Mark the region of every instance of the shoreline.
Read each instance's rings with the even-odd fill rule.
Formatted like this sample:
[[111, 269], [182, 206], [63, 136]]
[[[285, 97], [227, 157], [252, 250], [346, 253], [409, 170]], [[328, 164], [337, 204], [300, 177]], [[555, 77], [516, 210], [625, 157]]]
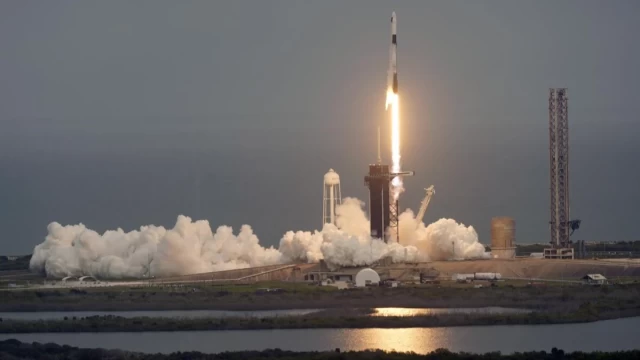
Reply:
[[[345, 308], [345, 304], [328, 304], [323, 301], [303, 304], [295, 304], [291, 305], [283, 303], [279, 304], [206, 304], [181, 305], [169, 304], [111, 304], [107, 305], [99, 304], [0, 304], [0, 313], [4, 312], [8, 313], [19, 312], [31, 313], [46, 312], [134, 312], [147, 311], [151, 312], [170, 311], [222, 311], [245, 312], [272, 311], [301, 310], [337, 310]], [[461, 306], [456, 304], [429, 303], [425, 304], [418, 304], [411, 302], [366, 302], [349, 303], [349, 308], [393, 308], [416, 309], [464, 309], [503, 308], [529, 310], [547, 310], [551, 306], [539, 306], [523, 305], [517, 306], [513, 304], [489, 302], [475, 302]]]
[[[311, 314], [290, 316], [264, 317], [260, 319], [232, 316], [197, 318], [163, 318], [161, 314], [152, 314], [148, 317], [118, 317], [111, 315], [89, 316], [82, 314], [70, 314], [69, 319], [35, 320], [4, 320], [0, 322], [0, 333], [59, 332], [96, 332], [219, 330], [297, 329], [310, 328], [391, 328], [553, 324], [585, 322], [640, 316], [640, 284], [595, 287], [577, 286], [548, 286], [543, 288], [507, 283], [494, 287], [475, 288], [453, 283], [446, 286], [410, 286], [395, 288], [377, 287], [353, 290], [339, 290], [331, 288], [279, 282], [229, 286], [206, 286], [183, 288], [135, 288], [81, 289], [3, 292], [0, 296], [0, 312], [60, 312], [63, 317], [65, 312], [100, 311], [182, 311], [197, 310], [230, 311], [321, 310]], [[417, 315], [410, 317], [386, 316], [372, 316], [357, 309], [390, 308], [424, 309], [479, 309], [488, 307], [530, 310], [526, 313], [486, 313], [480, 312]], [[279, 292], [265, 293], [259, 289], [270, 286], [281, 288]]]
[[431, 328], [473, 326], [526, 325], [542, 325], [584, 323], [634, 317], [640, 317], [640, 308], [594, 313], [593, 308], [587, 306], [570, 313], [548, 312], [532, 312], [524, 314], [454, 314], [420, 315], [403, 317], [395, 316], [367, 316], [363, 308], [360, 315], [348, 315], [354, 309], [347, 309], [296, 316], [268, 317], [181, 318], [139, 317], [128, 318], [110, 315], [50, 320], [4, 320], [0, 322], [0, 334], [45, 333], [82, 333], [131, 332], [203, 331], [296, 329], [354, 329], [377, 328]]
[[0, 358], [23, 358], [27, 354], [32, 357], [55, 356], [55, 358], [101, 358], [120, 359], [124, 358], [132, 360], [139, 359], [171, 359], [182, 358], [215, 359], [286, 359], [290, 360], [319, 359], [363, 360], [387, 358], [398, 359], [435, 359], [444, 358], [453, 360], [498, 359], [569, 359], [593, 360], [622, 359], [637, 359], [640, 355], [640, 350], [608, 351], [585, 352], [579, 351], [567, 352], [554, 347], [548, 351], [529, 351], [520, 353], [504, 354], [493, 352], [477, 353], [455, 352], [442, 348], [424, 354], [396, 351], [387, 351], [376, 349], [353, 351], [343, 351], [339, 348], [329, 351], [293, 351], [269, 348], [261, 351], [232, 351], [216, 353], [205, 353], [197, 351], [189, 352], [175, 352], [164, 354], [152, 354], [141, 352], [99, 348], [82, 348], [52, 343], [45, 344], [24, 342], [14, 339], [0, 340]]
[[64, 291], [34, 292], [36, 294], [14, 294], [10, 297], [0, 297], [0, 312], [37, 312], [54, 311], [58, 312], [77, 311], [158, 311], [191, 310], [248, 311], [324, 309], [397, 307], [402, 308], [474, 308], [493, 307], [520, 308], [536, 310], [549, 309], [550, 302], [528, 296], [527, 292], [515, 293], [510, 289], [501, 294], [500, 291], [473, 291], [479, 297], [471, 297], [469, 293], [463, 289], [439, 289], [433, 294], [427, 289], [404, 288], [398, 290], [376, 289], [351, 292], [288, 292], [280, 294], [258, 295], [251, 293], [235, 293], [220, 295], [213, 293], [174, 293], [158, 291], [150, 291], [96, 292], [81, 294], [74, 293], [70, 290]]

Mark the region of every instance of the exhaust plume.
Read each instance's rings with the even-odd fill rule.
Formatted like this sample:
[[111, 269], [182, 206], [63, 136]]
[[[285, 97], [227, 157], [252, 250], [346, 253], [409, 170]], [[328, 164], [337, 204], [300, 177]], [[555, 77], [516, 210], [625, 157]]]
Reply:
[[30, 264], [30, 270], [54, 278], [89, 275], [103, 279], [139, 278], [171, 276], [297, 262], [316, 262], [323, 260], [333, 269], [345, 266], [366, 266], [387, 257], [394, 262], [414, 262], [431, 260], [464, 259], [488, 257], [473, 228], [464, 226], [451, 219], [441, 219], [427, 226], [417, 221], [409, 209], [400, 216], [400, 230], [403, 244], [385, 242], [369, 235], [369, 223], [363, 210], [363, 203], [355, 198], [347, 198], [336, 209], [336, 226], [327, 223], [321, 231], [289, 231], [283, 235], [278, 249], [262, 247], [250, 226], [244, 224], [236, 235], [229, 226], [220, 226], [213, 232], [208, 221], [204, 220], [193, 221], [188, 217], [180, 215], [172, 229], [150, 225], [128, 232], [121, 229], [107, 231], [101, 234], [87, 228], [83, 224], [63, 226], [55, 222], [48, 225], [48, 233], [44, 242], [36, 246]]
[[[386, 106], [387, 110], [391, 105], [391, 133], [392, 137], [391, 141], [392, 149], [392, 172], [397, 173], [401, 171], [400, 139], [400, 126], [399, 103], [399, 98], [398, 94], [393, 92], [391, 88], [387, 89]], [[394, 200], [398, 200], [400, 194], [404, 191], [403, 182], [401, 176], [397, 176], [392, 179], [392, 194]]]

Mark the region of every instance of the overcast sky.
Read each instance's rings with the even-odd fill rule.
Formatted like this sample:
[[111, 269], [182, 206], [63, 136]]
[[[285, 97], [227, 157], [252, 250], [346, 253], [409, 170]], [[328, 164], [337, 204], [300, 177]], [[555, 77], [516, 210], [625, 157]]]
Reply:
[[[147, 224], [173, 226], [179, 213], [210, 221], [213, 226], [251, 224], [264, 245], [276, 245], [285, 230], [312, 230], [321, 228], [322, 175], [332, 167], [342, 176], [342, 194], [367, 200], [363, 179], [369, 163], [376, 160], [376, 127], [381, 123], [384, 137], [388, 138], [388, 115], [384, 110], [390, 15], [394, 9], [398, 17], [398, 60], [402, 124], [402, 156], [404, 167], [417, 173], [407, 180], [400, 207], [417, 209], [428, 184], [437, 189], [424, 220], [450, 217], [477, 228], [481, 242], [488, 243], [491, 216], [514, 216], [518, 242], [549, 242], [548, 88], [567, 87], [569, 97], [571, 196], [571, 216], [584, 222], [573, 238], [589, 240], [637, 240], [639, 189], [640, 80], [639, 1], [225, 1], [0, 1], [0, 254], [28, 253], [45, 238], [49, 222], [82, 223], [98, 231], [120, 227], [128, 231]], [[389, 160], [388, 141], [383, 154]]]

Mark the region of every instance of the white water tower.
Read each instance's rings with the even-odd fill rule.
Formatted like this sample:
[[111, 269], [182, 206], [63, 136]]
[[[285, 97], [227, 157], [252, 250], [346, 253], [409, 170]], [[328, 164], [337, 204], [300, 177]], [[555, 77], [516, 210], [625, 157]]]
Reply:
[[324, 176], [323, 201], [323, 225], [329, 223], [336, 225], [336, 215], [335, 211], [337, 206], [341, 204], [341, 200], [340, 179], [338, 174], [331, 168]]

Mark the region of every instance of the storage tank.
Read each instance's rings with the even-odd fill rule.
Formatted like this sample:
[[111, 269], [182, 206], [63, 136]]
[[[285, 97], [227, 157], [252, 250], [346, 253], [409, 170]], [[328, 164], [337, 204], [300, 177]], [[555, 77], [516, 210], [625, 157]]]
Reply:
[[455, 281], [463, 281], [468, 279], [469, 280], [473, 280], [475, 276], [475, 274], [455, 274], [452, 276], [452, 280]]
[[513, 258], [515, 257], [515, 220], [510, 217], [494, 217], [491, 221], [491, 248], [492, 258], [504, 259]]
[[477, 280], [497, 280], [501, 279], [501, 274], [499, 273], [475, 273], [474, 275], [474, 279]]
[[340, 176], [332, 169], [330, 169], [324, 176], [323, 197], [323, 226], [328, 223], [336, 225], [336, 209], [341, 203]]

